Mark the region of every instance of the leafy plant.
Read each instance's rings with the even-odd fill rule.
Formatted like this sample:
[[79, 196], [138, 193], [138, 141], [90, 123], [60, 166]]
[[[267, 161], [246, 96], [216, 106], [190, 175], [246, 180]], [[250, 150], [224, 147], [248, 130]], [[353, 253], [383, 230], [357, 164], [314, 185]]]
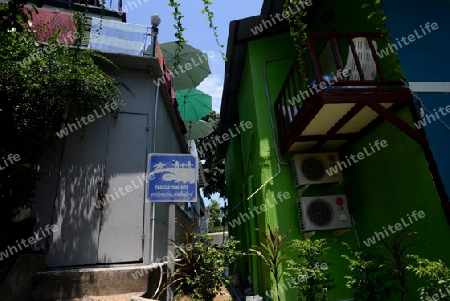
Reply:
[[[300, 58], [306, 49], [306, 32], [307, 24], [303, 21], [307, 14], [306, 11], [302, 8], [301, 4], [302, 0], [287, 0], [284, 4], [284, 11], [288, 12], [287, 20], [289, 21], [290, 27], [290, 33], [291, 37], [293, 37], [295, 44], [297, 48], [300, 52]], [[299, 11], [295, 13], [289, 13], [289, 7], [293, 7], [294, 5]]]
[[210, 203], [208, 206], [209, 217], [208, 222], [208, 232], [212, 233], [215, 232], [220, 232], [223, 230], [222, 226], [222, 222], [224, 219], [224, 213], [218, 201], [214, 199], [210, 199]]
[[173, 68], [176, 69], [178, 68], [181, 62], [179, 54], [183, 50], [184, 46], [187, 42], [187, 41], [184, 37], [183, 33], [185, 29], [183, 26], [181, 21], [184, 16], [179, 10], [180, 4], [180, 3], [174, 0], [169, 0], [169, 1], [168, 5], [173, 8], [174, 11], [171, 13], [173, 17], [175, 22], [174, 27], [176, 31], [175, 33], [175, 37], [177, 40], [177, 47], [175, 51], [174, 58], [175, 56], [175, 62]]
[[291, 272], [287, 275], [292, 275], [299, 281], [293, 281], [294, 287], [298, 288], [305, 301], [326, 300], [326, 293], [335, 287], [334, 282], [331, 278], [330, 274], [325, 272], [328, 268], [329, 264], [323, 261], [319, 262], [329, 248], [325, 246], [327, 243], [325, 239], [309, 240], [311, 239], [303, 240], [294, 239], [292, 242], [292, 247], [298, 254], [300, 261], [296, 262], [292, 260], [288, 260], [288, 266], [287, 270]]
[[350, 255], [341, 255], [344, 259], [348, 261], [348, 266], [350, 270], [350, 274], [343, 277], [347, 280], [346, 287], [350, 289], [353, 297], [355, 301], [369, 300], [374, 301], [384, 301], [389, 299], [396, 287], [392, 281], [388, 281], [391, 272], [383, 265], [384, 259], [378, 254], [368, 250], [358, 250], [352, 249], [347, 243], [342, 243], [350, 250]]
[[399, 291], [400, 295], [400, 300], [403, 301], [405, 297], [406, 291], [406, 282], [407, 280], [406, 269], [408, 265], [408, 254], [405, 252], [411, 247], [419, 243], [412, 243], [404, 245], [405, 240], [411, 236], [417, 234], [417, 232], [406, 232], [406, 230], [401, 230], [395, 237], [392, 241], [386, 239], [381, 241], [385, 250], [388, 252], [389, 256], [384, 262], [384, 266], [392, 270], [392, 279], [396, 281], [400, 287]]
[[[406, 267], [406, 270], [410, 271], [417, 277], [420, 284], [418, 291], [420, 296], [420, 300], [431, 300], [431, 296], [438, 294], [443, 291], [450, 289], [450, 269], [442, 260], [434, 261], [419, 257], [418, 255], [408, 255], [412, 262]], [[450, 300], [450, 296], [448, 294], [443, 297], [440, 293], [440, 300]]]
[[[369, 9], [369, 13], [366, 20], [374, 20], [376, 25], [376, 30], [384, 35], [382, 36], [388, 45], [394, 38], [389, 35], [389, 31], [385, 23], [387, 19], [384, 10], [381, 9], [381, 0], [364, 0], [364, 2], [361, 6], [362, 10]], [[401, 78], [405, 78], [400, 66], [398, 59], [396, 59], [394, 72], [397, 76]], [[395, 50], [392, 54], [396, 55], [399, 53]]]
[[296, 47], [298, 50], [298, 54], [297, 58], [299, 62], [300, 69], [300, 73], [302, 78], [306, 79], [307, 75], [304, 66], [304, 57], [307, 49], [307, 45], [306, 43], [307, 39], [307, 35], [306, 31], [307, 25], [304, 21], [307, 14], [303, 8], [302, 10], [301, 2], [304, 0], [287, 0], [284, 4], [284, 11], [289, 12], [289, 6], [295, 6], [300, 10], [294, 14], [288, 13], [287, 19], [289, 23], [290, 27], [290, 35], [293, 39]]
[[[0, 137], [0, 158], [9, 154], [18, 154], [22, 160], [0, 172], [0, 223], [2, 229], [11, 229], [11, 219], [17, 214], [17, 208], [31, 205], [31, 198], [42, 170], [38, 170], [39, 161], [45, 152], [52, 149], [56, 136], [56, 132], [60, 130], [61, 124], [84, 114], [88, 110], [109, 104], [123, 102], [118, 83], [99, 67], [99, 62], [111, 64], [106, 58], [92, 51], [80, 47], [79, 38], [74, 45], [69, 46], [59, 43], [57, 38], [64, 28], [56, 28], [52, 35], [42, 43], [38, 38], [41, 29], [33, 27], [32, 30], [17, 31], [13, 30], [0, 35], [0, 64], [2, 68], [0, 75], [0, 126], [2, 130]], [[84, 30], [81, 14], [74, 13], [74, 22], [77, 29], [73, 33], [73, 37], [82, 37]], [[1, 234], [0, 240], [6, 243], [6, 237], [11, 237], [6, 231]], [[0, 3], [0, 11], [9, 9]]]
[[[0, 37], [13, 29], [19, 32], [23, 32], [25, 29], [24, 25], [31, 19], [31, 15], [34, 10], [38, 7], [42, 7], [43, 4], [41, 0], [30, 0], [26, 1], [22, 0], [10, 0], [4, 4], [2, 2], [2, 6], [7, 6], [7, 9], [0, 9]], [[31, 4], [32, 8], [31, 10], [25, 11], [24, 8], [27, 3]]]
[[405, 244], [406, 239], [418, 233], [414, 232], [407, 232], [403, 229], [392, 241], [383, 239], [383, 249], [387, 250], [389, 256], [383, 256], [380, 254], [369, 251], [355, 250], [351, 250], [351, 256], [345, 255], [341, 256], [348, 261], [350, 270], [352, 272], [350, 276], [344, 276], [347, 280], [347, 287], [352, 289], [354, 300], [371, 300], [375, 301], [388, 300], [394, 294], [400, 294], [400, 300], [404, 300], [406, 292], [406, 284], [410, 276], [408, 272], [412, 272], [417, 277], [419, 285], [418, 290], [420, 296], [420, 300], [431, 300], [431, 296], [438, 294], [440, 300], [450, 300], [450, 296], [445, 296], [439, 295], [440, 292], [449, 288], [450, 282], [450, 269], [443, 261], [432, 261], [425, 259], [413, 254], [406, 254], [409, 248], [418, 244], [414, 243]]
[[201, 118], [210, 124], [214, 130], [209, 136], [197, 139], [197, 147], [199, 158], [202, 162], [205, 176], [208, 180], [203, 189], [204, 197], [210, 197], [215, 193], [219, 193], [221, 197], [226, 198], [225, 168], [225, 162], [224, 155], [219, 151], [220, 145], [214, 142], [214, 137], [221, 136], [219, 129], [220, 116], [216, 111], [212, 111], [208, 114]]
[[195, 300], [211, 300], [215, 297], [217, 292], [220, 291], [221, 287], [230, 285], [232, 281], [231, 277], [227, 276], [227, 270], [243, 253], [239, 251], [235, 250], [239, 242], [230, 237], [225, 243], [217, 246], [212, 246], [212, 238], [207, 234], [200, 234], [196, 233], [195, 236], [197, 240], [195, 244], [195, 251], [199, 253], [201, 259], [199, 267], [192, 279], [187, 279], [189, 285], [193, 286], [194, 294], [190, 296]]
[[197, 269], [198, 269], [200, 262], [200, 254], [195, 253], [193, 248], [185, 248], [185, 246], [194, 246], [197, 238], [194, 236], [197, 226], [198, 219], [191, 223], [190, 225], [186, 226], [180, 219], [176, 218], [175, 222], [181, 226], [182, 232], [178, 234], [181, 244], [178, 244], [175, 240], [170, 240], [176, 250], [176, 254], [181, 254], [181, 262], [176, 262], [174, 271], [171, 275], [167, 285], [160, 293], [158, 297], [170, 286], [174, 292], [182, 291], [185, 294], [189, 294], [193, 293], [192, 287], [185, 280], [194, 278]]
[[388, 34], [388, 30], [385, 24], [385, 22], [387, 18], [384, 14], [384, 12], [381, 8], [380, 6], [381, 4], [381, 0], [365, 0], [361, 7], [363, 9], [369, 8], [371, 12], [370, 13], [367, 17], [368, 20], [373, 19], [374, 19], [377, 25], [377, 30], [382, 33], [386, 35]]
[[[211, 237], [207, 234], [200, 234], [195, 232], [198, 219], [187, 227], [180, 219], [175, 220], [182, 228], [184, 233], [179, 234], [182, 244], [177, 244], [175, 241], [171, 240], [176, 249], [176, 253], [181, 254], [181, 261], [176, 262], [174, 272], [169, 276], [168, 283], [159, 294], [158, 297], [166, 290], [171, 287], [175, 294], [182, 293], [189, 296], [194, 300], [212, 300], [215, 296], [217, 291], [224, 285], [229, 285], [231, 280], [225, 273], [228, 266], [234, 263], [239, 256], [243, 255], [242, 252], [234, 250], [239, 242], [230, 237], [225, 243], [219, 246], [213, 246]], [[188, 249], [184, 246], [194, 246]]]
[[273, 231], [268, 223], [267, 225], [269, 232], [267, 233], [261, 229], [255, 228], [260, 234], [263, 239], [258, 246], [252, 246], [249, 251], [251, 255], [259, 256], [268, 267], [274, 278], [275, 284], [275, 290], [279, 301], [280, 301], [279, 286], [280, 281], [283, 274], [281, 270], [281, 266], [284, 261], [289, 258], [288, 254], [293, 251], [290, 245], [285, 246], [286, 242], [286, 238], [293, 229], [291, 229], [284, 235], [280, 234], [278, 224]]
[[[187, 41], [184, 37], [183, 33], [185, 30], [182, 23], [182, 18], [185, 16], [179, 11], [180, 3], [175, 0], [169, 0], [168, 6], [173, 7], [173, 12], [171, 13], [174, 18], [175, 23], [174, 27], [176, 31], [174, 35], [177, 40], [177, 47], [174, 54], [175, 60], [174, 69], [177, 69], [181, 62], [179, 55], [183, 49]], [[226, 62], [226, 56], [224, 52], [224, 45], [219, 42], [219, 38], [217, 30], [217, 26], [215, 26], [213, 22], [214, 14], [210, 9], [210, 5], [212, 5], [212, 2], [208, 0], [202, 0], [204, 7], [201, 13], [204, 14], [206, 13], [209, 27], [213, 30], [213, 34], [217, 44], [219, 47], [223, 58]]]
[[216, 42], [219, 47], [221, 52], [222, 57], [226, 62], [226, 56], [223, 50], [224, 49], [224, 45], [220, 43], [219, 38], [217, 31], [217, 27], [213, 23], [214, 14], [210, 9], [210, 5], [212, 5], [212, 2], [208, 0], [202, 0], [204, 5], [204, 9], [202, 10], [202, 14], [207, 14], [207, 19], [209, 26], [213, 31], [213, 34], [215, 38]]

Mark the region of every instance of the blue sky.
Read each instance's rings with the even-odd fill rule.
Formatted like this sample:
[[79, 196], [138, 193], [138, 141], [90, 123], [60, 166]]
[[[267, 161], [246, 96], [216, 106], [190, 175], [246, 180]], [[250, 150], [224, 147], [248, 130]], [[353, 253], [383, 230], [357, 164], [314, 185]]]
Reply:
[[[179, 10], [185, 15], [182, 21], [185, 28], [184, 34], [185, 38], [191, 46], [207, 52], [214, 51], [215, 56], [209, 60], [210, 66], [212, 73], [209, 77], [202, 82], [198, 88], [213, 97], [213, 109], [218, 112], [220, 111], [220, 103], [223, 89], [224, 71], [224, 62], [221, 56], [219, 47], [216, 43], [212, 30], [210, 29], [206, 20], [206, 15], [201, 14], [203, 7], [203, 1], [199, 0], [178, 0], [181, 5]], [[137, 8], [131, 4], [128, 5], [127, 19], [127, 23], [150, 25], [150, 16], [155, 12], [159, 14], [162, 21], [159, 27], [159, 35], [158, 39], [160, 43], [168, 42], [175, 40], [174, 34], [175, 30], [173, 26], [174, 20], [171, 14], [172, 8], [168, 6], [168, 0], [146, 0], [123, 0], [122, 4], [125, 11], [129, 2], [136, 1]], [[250, 16], [259, 15], [263, 0], [246, 0], [242, 1], [234, 0], [212, 0], [213, 3], [210, 8], [215, 14], [214, 23], [218, 28], [219, 40], [225, 46], [224, 51], [226, 53], [229, 25], [230, 21], [245, 18]]]

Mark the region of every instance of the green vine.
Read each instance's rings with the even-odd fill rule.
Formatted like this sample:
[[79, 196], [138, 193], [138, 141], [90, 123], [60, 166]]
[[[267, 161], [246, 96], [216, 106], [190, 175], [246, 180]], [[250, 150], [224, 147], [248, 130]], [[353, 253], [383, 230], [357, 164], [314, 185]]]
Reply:
[[217, 31], [217, 26], [214, 26], [213, 20], [214, 16], [214, 14], [209, 8], [212, 3], [211, 1], [207, 0], [202, 0], [204, 5], [204, 9], [202, 10], [202, 14], [207, 14], [207, 21], [209, 22], [209, 26], [213, 31], [214, 36], [217, 44], [219, 46], [222, 57], [225, 61], [227, 60], [226, 55], [224, 52], [224, 45], [220, 43], [219, 38]]
[[[384, 10], [381, 9], [381, 0], [365, 0], [365, 3], [361, 5], [361, 9], [368, 9], [372, 12], [368, 15], [367, 20], [374, 20], [376, 26], [376, 30], [382, 34], [387, 44], [389, 44], [393, 38], [389, 35], [389, 31], [385, 23], [387, 19]], [[395, 74], [402, 78], [405, 78], [404, 74], [400, 67], [398, 60], [397, 61], [397, 66], [394, 71]], [[398, 53], [396, 50], [392, 53], [397, 57]]]
[[184, 28], [181, 21], [184, 16], [179, 10], [180, 5], [181, 4], [174, 0], [169, 0], [169, 7], [173, 7], [174, 11], [171, 13], [174, 18], [175, 22], [174, 27], [176, 29], [175, 36], [177, 40], [177, 47], [175, 51], [174, 58], [175, 56], [175, 62], [173, 68], [174, 69], [178, 68], [178, 67], [181, 63], [180, 57], [179, 55], [182, 50], [183, 50], [185, 42], [186, 43], [188, 42], [186, 41], [183, 35]]
[[376, 29], [383, 34], [387, 36], [389, 32], [385, 24], [386, 16], [384, 15], [384, 11], [380, 8], [381, 0], [366, 0], [364, 4], [362, 4], [361, 8], [364, 9], [369, 8], [372, 12], [368, 15], [367, 19], [369, 20], [371, 19], [375, 20], [377, 26]]
[[306, 50], [306, 41], [307, 37], [306, 34], [306, 30], [307, 24], [302, 20], [306, 15], [306, 11], [302, 9], [298, 13], [291, 14], [289, 8], [291, 6], [296, 6], [301, 9], [301, 0], [287, 0], [284, 4], [284, 10], [288, 15], [287, 19], [290, 25], [290, 35], [294, 40], [295, 44], [299, 50], [299, 55]]
[[[289, 23], [290, 27], [290, 35], [293, 39], [298, 53], [297, 59], [299, 60], [300, 66], [304, 66], [302, 61], [307, 50], [307, 44], [306, 46], [307, 36], [306, 31], [307, 25], [304, 21], [304, 17], [306, 16], [306, 12], [303, 8], [298, 12], [291, 14], [289, 8], [291, 6], [296, 6], [301, 9], [301, 0], [286, 0], [283, 6], [285, 11], [288, 15], [287, 19]], [[302, 78], [307, 80], [306, 77], [307, 77], [305, 68], [300, 68], [300, 71]]]

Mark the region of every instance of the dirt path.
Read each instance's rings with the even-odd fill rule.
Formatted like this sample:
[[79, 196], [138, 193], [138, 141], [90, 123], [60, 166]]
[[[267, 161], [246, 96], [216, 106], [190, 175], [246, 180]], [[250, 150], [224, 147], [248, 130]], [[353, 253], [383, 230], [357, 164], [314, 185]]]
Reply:
[[86, 296], [82, 298], [76, 298], [72, 300], [74, 301], [129, 301], [130, 298], [134, 296], [143, 296], [145, 292], [136, 292], [134, 293], [121, 294], [106, 296]]
[[[225, 287], [222, 287], [221, 292], [219, 292], [223, 295], [218, 294], [213, 300], [214, 301], [232, 301], [233, 299], [228, 291]], [[185, 297], [177, 298], [176, 301], [190, 301], [192, 300], [188, 297], [184, 296]]]
[[[76, 298], [72, 300], [74, 301], [129, 301], [130, 297], [135, 296], [143, 296], [145, 292], [136, 292], [134, 293], [121, 294], [106, 296], [86, 296], [82, 298]], [[228, 301], [233, 300], [230, 294], [226, 288], [224, 287], [223, 286], [221, 291], [222, 295], [219, 295], [212, 300], [214, 301]], [[182, 298], [176, 300], [179, 301], [190, 301], [190, 298], [186, 297], [182, 297]]]

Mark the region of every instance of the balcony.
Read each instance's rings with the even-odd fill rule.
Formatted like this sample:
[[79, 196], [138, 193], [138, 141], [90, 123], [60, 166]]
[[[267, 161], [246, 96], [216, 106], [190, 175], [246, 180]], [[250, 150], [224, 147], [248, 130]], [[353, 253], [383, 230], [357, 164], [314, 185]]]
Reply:
[[107, 17], [111, 17], [118, 20], [126, 21], [126, 12], [131, 9], [127, 7], [122, 7], [122, 0], [113, 0], [109, 1], [99, 0], [44, 0], [43, 4], [50, 7], [66, 9], [74, 11], [83, 12], [87, 12], [90, 14]]
[[[307, 38], [307, 50], [302, 58], [294, 61], [284, 82], [275, 103], [274, 109], [278, 127], [278, 136], [281, 150], [283, 154], [288, 152], [325, 151], [335, 150], [363, 136], [386, 119], [422, 145], [427, 145], [427, 141], [421, 134], [395, 115], [396, 111], [413, 102], [413, 95], [395, 71], [397, 66], [396, 57], [388, 48], [381, 48], [387, 43], [380, 33], [308, 33]], [[390, 52], [386, 55], [380, 55], [383, 49]]]

